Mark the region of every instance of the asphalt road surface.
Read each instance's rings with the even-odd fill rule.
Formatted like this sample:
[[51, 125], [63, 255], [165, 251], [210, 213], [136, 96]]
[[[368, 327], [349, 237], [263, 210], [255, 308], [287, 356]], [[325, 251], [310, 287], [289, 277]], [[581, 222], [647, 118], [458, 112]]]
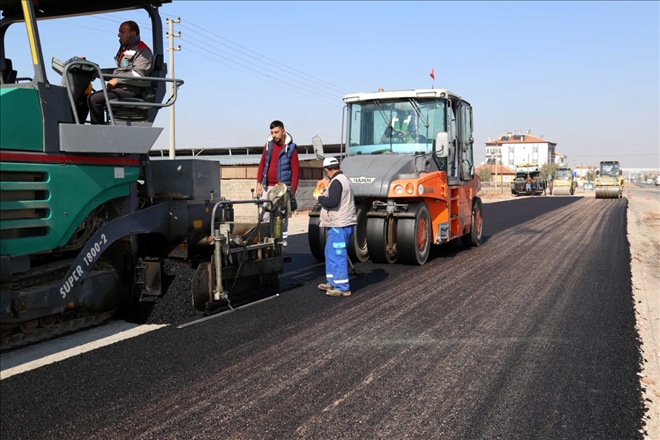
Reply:
[[324, 268], [309, 255], [306, 235], [292, 236], [288, 250], [293, 259], [282, 278], [283, 292], [277, 297], [187, 328], [167, 327], [0, 381], [0, 434], [3, 439], [341, 439], [404, 439], [641, 439], [643, 408], [638, 373], [641, 361], [631, 289], [630, 253], [626, 236], [626, 201], [575, 197], [539, 197], [484, 205], [485, 238], [482, 247], [466, 249], [459, 244], [440, 246], [424, 266], [357, 264], [350, 297], [330, 298], [315, 288], [323, 280]]

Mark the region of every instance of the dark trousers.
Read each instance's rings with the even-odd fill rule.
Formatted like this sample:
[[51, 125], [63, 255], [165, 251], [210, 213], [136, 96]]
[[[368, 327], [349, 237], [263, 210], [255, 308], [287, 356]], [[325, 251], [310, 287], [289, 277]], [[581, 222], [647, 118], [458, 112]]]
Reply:
[[[105, 124], [105, 108], [106, 104], [104, 95], [102, 90], [88, 95], [87, 100], [89, 111], [91, 124]], [[108, 89], [107, 93], [109, 100], [125, 98], [133, 98], [137, 97], [137, 93], [123, 88]]]

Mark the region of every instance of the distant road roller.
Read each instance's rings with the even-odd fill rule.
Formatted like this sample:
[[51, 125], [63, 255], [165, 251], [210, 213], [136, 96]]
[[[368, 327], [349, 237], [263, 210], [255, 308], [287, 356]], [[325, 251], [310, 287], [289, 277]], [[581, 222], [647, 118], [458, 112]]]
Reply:
[[594, 186], [596, 198], [621, 198], [623, 193], [623, 182], [622, 172], [618, 161], [600, 161], [600, 170], [597, 170], [597, 177]]
[[568, 168], [558, 168], [556, 171], [556, 175], [553, 184], [552, 195], [574, 195], [577, 184], [574, 178], [572, 169]]
[[[459, 96], [445, 89], [433, 89], [386, 91], [345, 95], [346, 144], [342, 146], [341, 170], [351, 181], [355, 198], [358, 222], [348, 252], [351, 260], [356, 262], [395, 263], [423, 265], [429, 257], [431, 245], [438, 245], [460, 237], [464, 246], [480, 246], [482, 239], [482, 203], [477, 194], [480, 190], [480, 179], [475, 173], [473, 150], [473, 122], [471, 105]], [[308, 238], [311, 252], [320, 261], [324, 261], [325, 231], [319, 225], [319, 204], [310, 213]], [[322, 154], [321, 140], [314, 138], [317, 154]]]

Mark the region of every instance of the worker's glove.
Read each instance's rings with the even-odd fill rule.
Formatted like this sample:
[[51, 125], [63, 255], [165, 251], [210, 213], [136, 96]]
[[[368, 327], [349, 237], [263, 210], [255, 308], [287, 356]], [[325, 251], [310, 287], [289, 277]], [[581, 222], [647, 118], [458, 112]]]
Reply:
[[317, 201], [318, 201], [318, 199], [321, 194], [319, 191], [314, 191], [313, 194], [314, 199]]

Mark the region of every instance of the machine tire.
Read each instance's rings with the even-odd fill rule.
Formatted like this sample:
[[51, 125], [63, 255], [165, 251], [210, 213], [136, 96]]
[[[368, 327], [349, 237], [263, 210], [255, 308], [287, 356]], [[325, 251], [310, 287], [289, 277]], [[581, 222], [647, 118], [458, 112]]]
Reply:
[[367, 244], [367, 219], [366, 214], [369, 210], [369, 203], [362, 203], [356, 206], [357, 223], [354, 229], [353, 236], [351, 244], [348, 249], [348, 253], [351, 261], [366, 262], [369, 258], [369, 250]]
[[415, 265], [422, 265], [427, 261], [429, 254], [432, 241], [432, 225], [428, 208], [424, 202], [413, 205], [409, 212], [415, 212], [415, 218], [399, 218], [397, 226], [397, 248], [399, 256], [399, 261], [404, 264]]
[[380, 217], [371, 217], [373, 218], [368, 218], [366, 230], [367, 240], [370, 258], [375, 263], [395, 263], [398, 257], [397, 253], [391, 254], [387, 254], [387, 245], [388, 229], [397, 225], [390, 224], [396, 220], [391, 217], [386, 218]]
[[483, 231], [482, 204], [480, 198], [476, 197], [473, 199], [470, 232], [460, 237], [462, 242], [465, 247], [476, 247], [480, 246], [482, 242]]
[[[310, 216], [308, 226], [308, 241], [311, 253], [319, 262], [325, 262], [325, 246], [327, 238], [327, 233], [326, 228], [320, 226], [320, 217], [316, 216]], [[315, 208], [318, 211], [315, 206], [312, 211], [313, 212]]]
[[140, 290], [135, 282], [135, 268], [138, 262], [138, 259], [132, 249], [132, 245], [127, 241], [113, 243], [103, 254], [98, 262], [105, 261], [113, 266], [120, 280], [122, 280], [121, 289], [118, 289], [120, 304], [130, 307], [138, 304], [140, 299]]

